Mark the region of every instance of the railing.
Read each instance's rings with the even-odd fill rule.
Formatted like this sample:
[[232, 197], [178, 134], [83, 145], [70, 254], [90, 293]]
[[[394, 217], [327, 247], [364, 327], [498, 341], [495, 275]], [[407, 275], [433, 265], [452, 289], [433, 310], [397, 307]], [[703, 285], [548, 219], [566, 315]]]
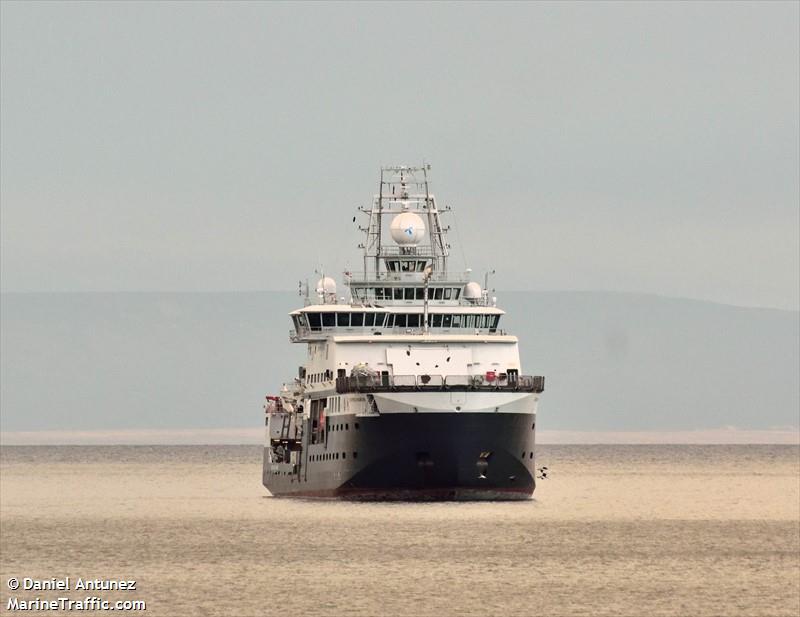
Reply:
[[515, 391], [540, 393], [544, 391], [544, 376], [538, 376], [497, 374], [490, 380], [488, 375], [476, 375], [385, 375], [340, 377], [336, 379], [336, 391], [340, 394], [352, 392], [365, 392], [363, 393], [398, 391]]
[[430, 257], [433, 257], [433, 250], [431, 245], [419, 245], [411, 247], [403, 246], [387, 245], [380, 248], [380, 256], [395, 256], [410, 259]]

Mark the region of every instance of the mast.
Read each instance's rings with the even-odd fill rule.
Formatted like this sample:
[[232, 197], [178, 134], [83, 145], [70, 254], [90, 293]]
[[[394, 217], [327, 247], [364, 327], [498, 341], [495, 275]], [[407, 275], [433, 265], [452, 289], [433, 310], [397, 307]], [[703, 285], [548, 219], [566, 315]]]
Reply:
[[[378, 193], [374, 195], [371, 207], [358, 209], [368, 215], [369, 225], [358, 228], [366, 234], [366, 240], [358, 245], [363, 251], [363, 272], [348, 275], [349, 287], [359, 289], [362, 301], [395, 302], [399, 297], [385, 295], [383, 291], [397, 289], [403, 283], [423, 287], [423, 271], [429, 268], [428, 281], [437, 283], [431, 288], [429, 301], [433, 301], [434, 286], [438, 293], [440, 283], [450, 283], [462, 287], [467, 281], [463, 273], [447, 273], [449, 251], [445, 236], [448, 229], [442, 225], [435, 195], [430, 191], [429, 164], [416, 167], [398, 165], [381, 167]], [[384, 232], [391, 236], [391, 242], [384, 242]], [[441, 302], [443, 298], [437, 297], [435, 301]], [[415, 298], [422, 299], [422, 293]]]
[[[428, 165], [423, 166], [425, 194], [425, 207], [427, 211], [428, 227], [428, 234], [431, 246], [432, 258], [433, 263], [436, 263], [437, 259], [437, 255], [436, 244], [434, 240], [434, 228], [435, 224], [434, 219], [434, 210], [429, 190], [429, 183], [428, 181], [427, 172], [430, 166]], [[446, 270], [443, 263], [443, 270]]]
[[380, 268], [381, 239], [382, 229], [383, 188], [384, 186], [384, 170], [382, 167], [381, 173], [377, 206], [376, 231], [375, 271], [374, 269], [375, 277], [377, 278]]

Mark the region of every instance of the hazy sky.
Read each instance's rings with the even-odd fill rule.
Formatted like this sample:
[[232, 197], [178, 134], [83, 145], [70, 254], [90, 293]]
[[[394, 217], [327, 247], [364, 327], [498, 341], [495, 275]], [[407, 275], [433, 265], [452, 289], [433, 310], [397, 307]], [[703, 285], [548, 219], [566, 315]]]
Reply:
[[2, 290], [194, 290], [291, 289], [321, 262], [328, 272], [359, 263], [352, 209], [371, 200], [380, 164], [431, 161], [436, 195], [457, 210], [456, 226], [470, 267], [497, 267], [496, 285], [506, 289], [585, 289], [642, 291], [750, 305], [798, 308], [800, 208], [798, 3], [696, 3], [416, 4], [2, 3], [1, 114]]

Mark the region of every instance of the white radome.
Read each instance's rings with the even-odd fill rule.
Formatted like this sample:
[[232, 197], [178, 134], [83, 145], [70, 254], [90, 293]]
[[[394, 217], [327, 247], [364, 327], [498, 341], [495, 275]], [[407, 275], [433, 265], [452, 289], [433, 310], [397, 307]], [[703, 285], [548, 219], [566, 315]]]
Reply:
[[336, 283], [334, 279], [330, 277], [323, 277], [317, 282], [316, 289], [317, 294], [336, 294]]
[[404, 212], [396, 216], [392, 221], [390, 227], [391, 238], [398, 244], [406, 246], [418, 244], [424, 235], [425, 231], [425, 225], [423, 219], [413, 212]]
[[482, 295], [482, 291], [481, 287], [478, 283], [474, 282], [470, 282], [465, 285], [464, 290], [464, 298], [468, 300], [477, 300], [481, 299]]

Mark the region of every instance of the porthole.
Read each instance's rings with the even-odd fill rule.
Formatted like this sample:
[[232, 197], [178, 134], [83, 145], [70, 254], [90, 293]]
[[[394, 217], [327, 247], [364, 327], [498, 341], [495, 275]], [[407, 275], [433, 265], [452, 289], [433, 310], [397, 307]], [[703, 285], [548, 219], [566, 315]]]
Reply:
[[526, 454], [525, 450], [524, 452], [523, 450], [521, 457], [523, 459], [525, 458]]

